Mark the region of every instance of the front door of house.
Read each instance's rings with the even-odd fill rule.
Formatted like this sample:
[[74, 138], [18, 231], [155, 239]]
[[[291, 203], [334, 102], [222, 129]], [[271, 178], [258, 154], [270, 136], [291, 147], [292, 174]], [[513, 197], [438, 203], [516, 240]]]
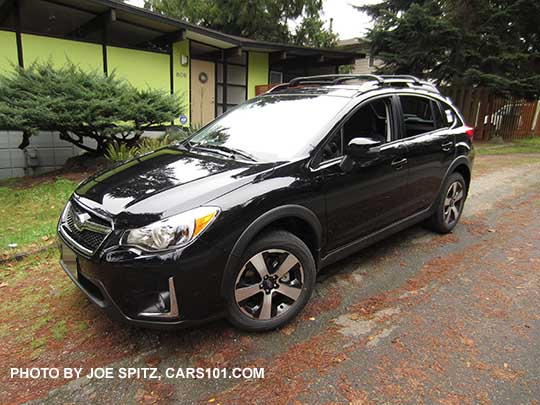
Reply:
[[202, 126], [215, 119], [215, 63], [201, 60], [192, 59], [191, 64], [191, 120], [193, 125]]

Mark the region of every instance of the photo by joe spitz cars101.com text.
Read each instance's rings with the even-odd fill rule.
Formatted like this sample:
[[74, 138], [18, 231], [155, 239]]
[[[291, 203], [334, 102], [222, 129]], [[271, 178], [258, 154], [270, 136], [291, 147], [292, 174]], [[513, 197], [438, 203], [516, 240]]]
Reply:
[[473, 129], [466, 126], [460, 113], [435, 87], [412, 76], [327, 75], [294, 79], [228, 111], [184, 141], [138, 157], [89, 178], [79, 185], [64, 209], [58, 225], [62, 267], [77, 286], [112, 318], [150, 327], [175, 328], [225, 316], [237, 327], [251, 331], [271, 330], [288, 322], [304, 308], [313, 291], [318, 270], [406, 227], [422, 221], [441, 234], [451, 231], [460, 219], [469, 187], [474, 154], [472, 145]]

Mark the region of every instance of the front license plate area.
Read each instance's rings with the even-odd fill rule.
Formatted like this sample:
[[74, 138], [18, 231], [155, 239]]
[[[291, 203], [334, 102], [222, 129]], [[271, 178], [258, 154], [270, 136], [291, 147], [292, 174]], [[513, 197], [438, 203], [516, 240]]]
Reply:
[[66, 245], [63, 242], [61, 245], [61, 259], [69, 273], [76, 279], [78, 278], [78, 259], [76, 254]]

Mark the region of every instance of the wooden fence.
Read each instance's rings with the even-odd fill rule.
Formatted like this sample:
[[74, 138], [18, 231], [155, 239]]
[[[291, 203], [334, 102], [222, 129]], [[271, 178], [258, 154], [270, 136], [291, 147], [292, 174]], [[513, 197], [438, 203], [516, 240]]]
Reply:
[[502, 96], [497, 94], [490, 89], [484, 88], [441, 88], [442, 93], [450, 98], [463, 114], [468, 125], [475, 127], [475, 140], [488, 140], [494, 137], [501, 137], [505, 140], [510, 140], [528, 137], [540, 136], [540, 100], [529, 100], [512, 96]]
[[257, 96], [263, 94], [274, 87], [278, 85], [280, 83], [274, 83], [276, 84], [257, 85], [255, 88], [255, 92]]

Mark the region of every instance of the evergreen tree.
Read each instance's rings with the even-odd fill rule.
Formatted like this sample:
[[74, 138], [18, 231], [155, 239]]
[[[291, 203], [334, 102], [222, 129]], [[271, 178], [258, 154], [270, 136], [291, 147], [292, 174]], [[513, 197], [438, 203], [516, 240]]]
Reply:
[[[128, 146], [135, 145], [144, 131], [154, 125], [171, 122], [182, 113], [183, 108], [176, 97], [154, 89], [138, 90], [112, 73], [107, 78], [100, 72], [87, 72], [70, 63], [58, 69], [49, 64], [34, 64], [24, 69], [15, 67], [12, 74], [0, 76], [0, 129], [23, 129], [23, 138], [20, 148], [28, 146], [30, 136], [38, 134], [40, 130], [58, 131], [61, 139], [68, 141], [89, 152], [104, 154], [108, 145], [122, 143]], [[93, 139], [96, 143], [96, 147], [90, 147], [84, 139]]]
[[373, 55], [382, 59], [386, 64], [380, 69], [385, 73], [408, 73], [430, 78], [440, 83], [459, 85], [478, 85], [492, 87], [503, 92], [532, 95], [540, 93], [540, 25], [537, 21], [540, 14], [540, 3], [536, 0], [385, 0], [378, 4], [359, 7], [374, 18], [375, 25], [368, 35], [372, 43]]

